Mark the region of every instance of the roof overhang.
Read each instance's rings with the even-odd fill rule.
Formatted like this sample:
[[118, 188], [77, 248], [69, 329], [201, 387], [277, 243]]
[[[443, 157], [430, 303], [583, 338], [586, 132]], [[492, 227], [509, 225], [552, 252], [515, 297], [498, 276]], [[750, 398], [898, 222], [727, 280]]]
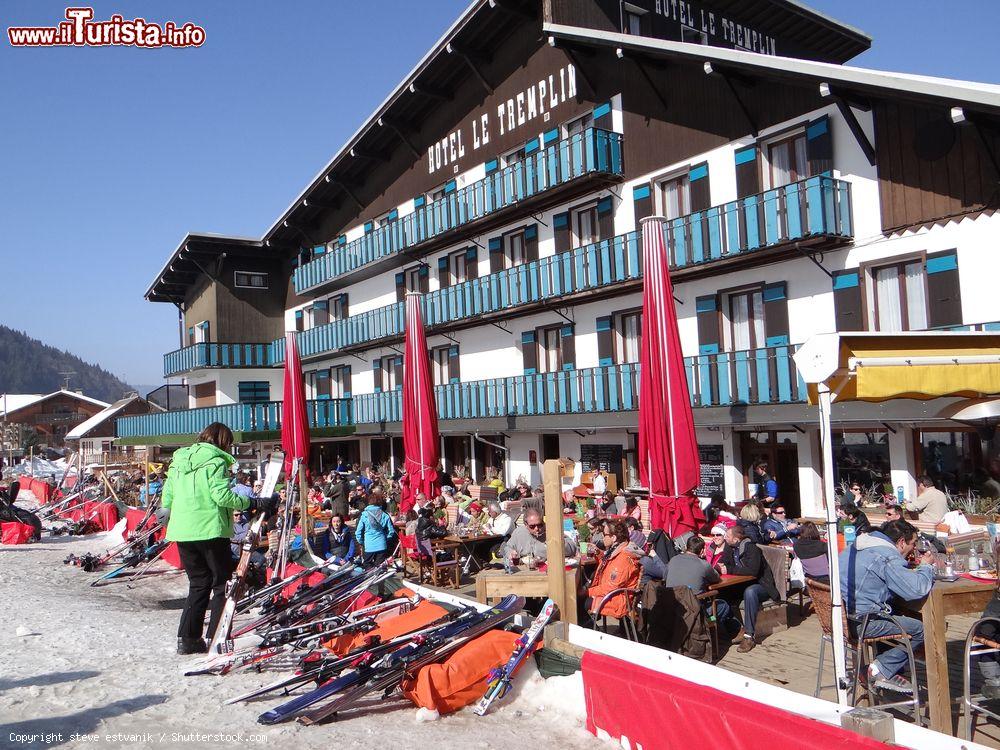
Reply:
[[144, 294], [146, 300], [153, 302], [183, 303], [187, 292], [193, 284], [211, 273], [208, 269], [222, 257], [259, 258], [275, 258], [278, 254], [277, 250], [265, 247], [260, 240], [200, 233], [186, 235], [172, 254]]
[[1000, 116], [1000, 86], [989, 84], [884, 71], [800, 59], [759, 54], [731, 49], [696, 44], [661, 40], [572, 26], [544, 23], [543, 30], [550, 38], [567, 43], [593, 47], [602, 47], [660, 59], [682, 61], [700, 65], [712, 63], [714, 69], [736, 73], [747, 78], [764, 78], [800, 84], [831, 84], [840, 92], [850, 92], [862, 97], [905, 99], [963, 107], [971, 111]]

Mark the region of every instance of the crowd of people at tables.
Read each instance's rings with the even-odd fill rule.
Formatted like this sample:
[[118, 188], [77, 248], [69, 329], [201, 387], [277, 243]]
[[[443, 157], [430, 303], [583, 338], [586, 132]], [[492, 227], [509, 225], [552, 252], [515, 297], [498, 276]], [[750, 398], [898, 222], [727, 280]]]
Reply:
[[[716, 598], [714, 612], [719, 628], [743, 654], [756, 647], [756, 620], [763, 603], [780, 598], [771, 568], [766, 562], [760, 546], [783, 545], [808, 579], [829, 584], [830, 565], [826, 542], [815, 522], [789, 519], [777, 485], [764, 464], [757, 466], [757, 493], [736, 509], [720, 495], [713, 496], [705, 510], [706, 522], [700, 530], [669, 540], [660, 529], [644, 533], [638, 499], [620, 490], [613, 495], [598, 472], [586, 501], [568, 492], [563, 503], [567, 515], [583, 514], [588, 532], [587, 553], [597, 562], [582, 597], [582, 615], [622, 618], [628, 615], [629, 598], [609, 593], [621, 589], [636, 589], [648, 581], [661, 581], [667, 587], [683, 586], [700, 594], [727, 575], [748, 576], [750, 582]], [[434, 555], [431, 542], [449, 534], [449, 515], [467, 530], [501, 538], [492, 550], [494, 562], [530, 560], [542, 564], [547, 556], [543, 493], [521, 481], [508, 490], [497, 477], [490, 482], [497, 491], [497, 500], [481, 504], [441, 471], [442, 485], [437, 497], [416, 496], [416, 506], [403, 518], [396, 517], [401, 475], [381, 476], [371, 467], [346, 466], [339, 462], [337, 468], [318, 480], [309, 493], [310, 513], [328, 519], [326, 556], [348, 561], [362, 551], [366, 564], [377, 564], [393, 554], [400, 533], [414, 537], [423, 550]], [[919, 497], [902, 506], [887, 496], [884, 508], [886, 522], [875, 528], [858, 505], [861, 487], [850, 486], [851, 494], [837, 506], [842, 525], [851, 524], [858, 538], [839, 555], [842, 591], [852, 623], [869, 614], [868, 635], [888, 634], [897, 626], [878, 614], [886, 612], [893, 598], [918, 599], [927, 594], [935, 578], [932, 553], [914, 554], [921, 534], [903, 516], [904, 511], [919, 512], [921, 520], [939, 522], [946, 510], [930, 477], [921, 477]], [[913, 688], [899, 673], [906, 661], [906, 650], [894, 647], [883, 652], [871, 665], [867, 677], [876, 687], [905, 693]], [[1000, 698], [1000, 661], [984, 660], [985, 690]], [[897, 616], [916, 649], [923, 640], [923, 628], [918, 619]], [[252, 497], [261, 484], [242, 472], [233, 484], [235, 493]], [[233, 549], [235, 555], [249, 522], [237, 512]], [[564, 533], [564, 553], [568, 559], [581, 553], [574, 535]], [[990, 606], [1000, 614], [1000, 599]]]

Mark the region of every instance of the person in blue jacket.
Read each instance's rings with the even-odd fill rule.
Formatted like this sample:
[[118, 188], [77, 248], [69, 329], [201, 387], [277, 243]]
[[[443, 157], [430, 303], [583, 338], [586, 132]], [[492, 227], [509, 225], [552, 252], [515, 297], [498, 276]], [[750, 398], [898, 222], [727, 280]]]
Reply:
[[373, 494], [369, 504], [365, 507], [360, 516], [354, 533], [364, 550], [364, 563], [366, 567], [380, 564], [390, 556], [390, 543], [397, 535], [390, 515], [383, 510], [384, 501], [380, 494]]
[[[916, 559], [918, 565], [911, 569], [908, 559], [913, 555], [919, 536], [919, 531], [905, 520], [887, 522], [877, 531], [859, 535], [856, 542], [841, 553], [839, 560], [841, 590], [852, 625], [871, 614], [864, 637], [894, 636], [900, 634], [896, 623], [882, 615], [891, 612], [889, 601], [894, 596], [907, 601], [919, 600], [928, 595], [934, 582], [935, 569], [933, 553], [926, 551]], [[900, 645], [882, 652], [869, 667], [867, 679], [876, 688], [912, 695], [913, 685], [898, 673], [908, 661], [906, 649]], [[921, 620], [896, 615], [896, 619], [910, 637], [912, 648], [916, 651], [923, 642], [924, 630]]]
[[770, 516], [762, 522], [762, 530], [768, 542], [777, 542], [785, 544], [791, 544], [793, 538], [797, 536], [800, 532], [799, 524], [794, 521], [790, 521], [787, 517], [786, 509], [783, 503], [779, 501], [772, 503]]

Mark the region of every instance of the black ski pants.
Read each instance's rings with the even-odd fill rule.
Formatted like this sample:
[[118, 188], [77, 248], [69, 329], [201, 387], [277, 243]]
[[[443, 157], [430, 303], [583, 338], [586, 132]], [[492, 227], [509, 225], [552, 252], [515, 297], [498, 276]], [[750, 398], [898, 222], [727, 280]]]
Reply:
[[225, 538], [178, 543], [179, 556], [189, 581], [189, 591], [181, 617], [177, 635], [181, 638], [197, 639], [202, 637], [205, 615], [211, 595], [211, 612], [208, 633], [209, 638], [213, 634], [224, 609], [226, 585], [234, 569], [230, 540]]

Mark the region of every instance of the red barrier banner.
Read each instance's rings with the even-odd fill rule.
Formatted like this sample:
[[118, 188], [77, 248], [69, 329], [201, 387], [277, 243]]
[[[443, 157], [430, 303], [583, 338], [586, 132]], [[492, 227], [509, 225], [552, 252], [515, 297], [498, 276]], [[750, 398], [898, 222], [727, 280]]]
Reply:
[[640, 747], [644, 750], [686, 750], [707, 744], [732, 750], [848, 750], [888, 750], [890, 746], [843, 729], [786, 711], [588, 650], [582, 660], [588, 731], [597, 736], [607, 735], [624, 747]]

